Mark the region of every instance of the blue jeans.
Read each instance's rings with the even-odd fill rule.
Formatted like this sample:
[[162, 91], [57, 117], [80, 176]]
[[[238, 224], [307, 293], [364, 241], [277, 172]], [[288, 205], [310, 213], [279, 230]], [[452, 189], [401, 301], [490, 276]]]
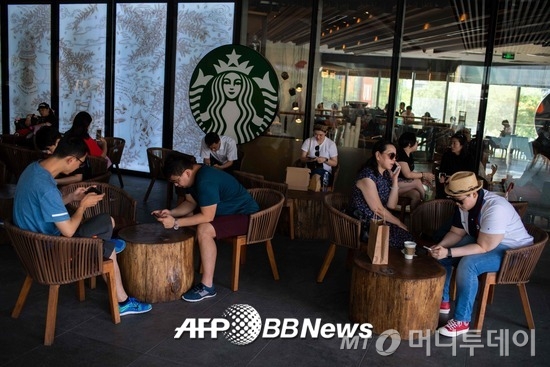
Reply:
[[[450, 298], [449, 293], [450, 283], [453, 267], [456, 267], [456, 287], [457, 291], [455, 313], [454, 319], [458, 321], [470, 322], [472, 313], [473, 305], [477, 294], [479, 282], [477, 277], [483, 273], [492, 272], [497, 272], [500, 268], [503, 256], [508, 247], [500, 244], [496, 248], [486, 253], [472, 255], [456, 258], [447, 258], [439, 260], [440, 264], [446, 269], [446, 276], [443, 294], [443, 301], [449, 301]], [[467, 235], [460, 241], [451, 248], [454, 248], [477, 242], [472, 236]]]

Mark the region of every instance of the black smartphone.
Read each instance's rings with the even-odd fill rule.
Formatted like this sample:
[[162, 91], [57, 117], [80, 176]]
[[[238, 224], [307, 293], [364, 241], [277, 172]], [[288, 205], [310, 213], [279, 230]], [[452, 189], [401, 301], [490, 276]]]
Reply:
[[88, 188], [85, 192], [85, 194], [94, 193], [99, 195], [100, 193], [101, 195], [101, 191], [96, 187], [91, 186], [91, 187]]
[[159, 213], [153, 213], [151, 214], [157, 218], [161, 218], [163, 216]]
[[439, 179], [443, 178], [444, 179], [446, 178], [446, 174], [444, 172], [440, 172], [439, 175]]

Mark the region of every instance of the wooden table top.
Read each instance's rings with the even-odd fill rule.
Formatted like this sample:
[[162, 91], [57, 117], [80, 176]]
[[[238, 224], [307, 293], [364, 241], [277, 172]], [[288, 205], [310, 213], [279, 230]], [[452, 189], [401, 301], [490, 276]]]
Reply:
[[389, 248], [389, 260], [387, 265], [373, 265], [368, 255], [364, 252], [359, 252], [354, 259], [356, 265], [369, 271], [377, 273], [381, 275], [407, 279], [422, 279], [437, 278], [445, 275], [445, 269], [439, 264], [437, 260], [426, 254], [426, 251], [417, 245], [416, 251], [417, 255], [411, 260], [406, 260], [401, 250], [393, 248]]
[[118, 234], [125, 241], [133, 243], [146, 244], [163, 244], [181, 242], [186, 240], [194, 236], [194, 233], [190, 230], [186, 228], [181, 228], [178, 230], [164, 228], [161, 223], [143, 223], [123, 228]]

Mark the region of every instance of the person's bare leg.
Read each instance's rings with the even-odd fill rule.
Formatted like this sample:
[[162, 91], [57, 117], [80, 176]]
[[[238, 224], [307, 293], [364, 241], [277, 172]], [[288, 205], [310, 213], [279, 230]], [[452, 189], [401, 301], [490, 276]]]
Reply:
[[212, 287], [217, 255], [217, 247], [214, 239], [216, 235], [214, 227], [209, 223], [205, 223], [197, 226], [197, 230], [196, 235], [198, 240], [203, 271], [201, 283], [208, 287]]
[[[115, 285], [117, 298], [118, 302], [124, 302], [128, 298], [128, 294], [126, 292], [122, 283], [121, 275], [120, 274], [120, 269], [117, 260], [116, 252], [114, 251], [113, 251], [109, 258], [114, 261], [113, 262], [115, 272], [114, 277], [115, 275]], [[106, 278], [104, 274], [103, 278], [106, 282]]]

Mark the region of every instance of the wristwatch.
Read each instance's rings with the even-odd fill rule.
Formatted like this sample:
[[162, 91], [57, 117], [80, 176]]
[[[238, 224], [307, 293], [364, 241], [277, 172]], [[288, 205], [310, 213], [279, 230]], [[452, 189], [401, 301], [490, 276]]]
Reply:
[[447, 258], [452, 258], [452, 254], [450, 246], [448, 249], [447, 247], [448, 252], [447, 253]]
[[178, 226], [177, 220], [178, 219], [174, 218], [174, 223], [173, 228], [174, 230], [178, 230], [179, 228], [179, 224]]

